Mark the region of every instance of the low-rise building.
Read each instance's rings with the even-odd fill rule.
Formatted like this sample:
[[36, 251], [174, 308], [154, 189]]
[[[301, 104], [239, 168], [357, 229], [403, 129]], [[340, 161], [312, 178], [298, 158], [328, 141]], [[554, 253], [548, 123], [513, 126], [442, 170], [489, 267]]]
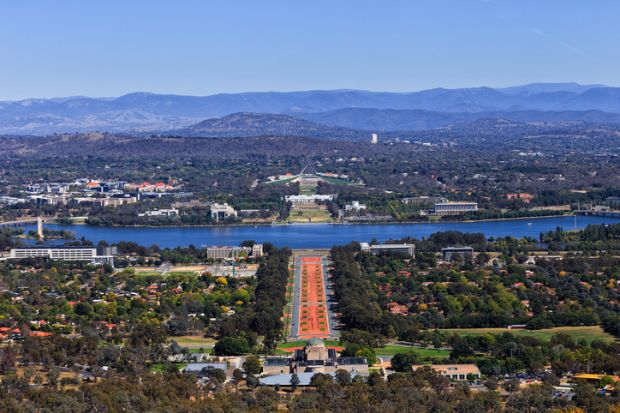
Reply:
[[458, 257], [460, 259], [463, 261], [471, 261], [473, 254], [473, 248], [468, 246], [464, 246], [460, 247], [447, 247], [441, 249], [443, 260], [447, 261], [451, 261]]
[[473, 379], [481, 379], [481, 374], [479, 368], [474, 364], [441, 364], [439, 365], [413, 365], [412, 367], [413, 371], [426, 367], [429, 367], [448, 379], [461, 381]]
[[163, 216], [167, 217], [178, 216], [180, 212], [176, 209], [159, 209], [157, 210], [153, 210], [138, 214], [139, 217], [158, 217]]
[[336, 350], [332, 348], [326, 348], [322, 340], [317, 338], [314, 338], [309, 340], [304, 348], [295, 351], [292, 357], [267, 357], [263, 365], [263, 374], [280, 376], [286, 381], [286, 377], [295, 372], [299, 375], [306, 374], [324, 373], [331, 374], [341, 369], [349, 372], [353, 375], [360, 375], [367, 376], [369, 372], [367, 359], [363, 357], [338, 357]]
[[236, 217], [237, 213], [234, 208], [230, 206], [226, 203], [221, 204], [217, 203], [210, 204], [210, 211], [211, 217], [214, 221], [218, 222], [230, 217]]
[[38, 205], [54, 205], [63, 204], [66, 198], [61, 195], [53, 194], [55, 195], [31, 195], [27, 198], [32, 201]]
[[196, 376], [201, 376], [206, 375], [209, 371], [216, 370], [221, 370], [226, 373], [228, 369], [227, 367], [227, 363], [223, 362], [202, 362], [200, 363], [188, 363], [183, 369], [183, 373], [192, 373], [198, 375]]
[[137, 202], [137, 197], [126, 196], [128, 197], [107, 197], [103, 198], [87, 197], [77, 198], [75, 199], [78, 204], [85, 205], [104, 207], [116, 207], [116, 206], [133, 204]]
[[144, 182], [140, 184], [134, 183], [126, 183], [124, 186], [125, 189], [129, 191], [146, 192], [168, 192], [173, 191], [177, 188], [169, 184], [159, 181], [161, 182], [154, 183]]
[[616, 209], [620, 209], [620, 197], [608, 197], [607, 199], [608, 205], [609, 203], [610, 208]]
[[359, 201], [352, 201], [352, 203], [350, 204], [345, 205], [345, 211], [350, 212], [356, 212], [367, 209], [367, 206], [364, 204], [360, 204]]
[[207, 258], [216, 259], [235, 259], [244, 256], [251, 256], [254, 258], [262, 257], [263, 253], [263, 244], [255, 244], [251, 247], [227, 246], [207, 246], [206, 249], [207, 254]]
[[273, 375], [286, 374], [290, 373], [290, 366], [291, 362], [290, 358], [286, 357], [267, 357], [264, 362], [262, 371], [264, 375]]
[[434, 204], [434, 215], [454, 215], [463, 214], [469, 212], [474, 212], [478, 210], [478, 204], [475, 202], [442, 202]]
[[416, 205], [433, 205], [436, 203], [440, 203], [447, 202], [447, 198], [436, 196], [419, 196], [415, 197], [411, 197], [401, 198], [401, 202], [405, 204]]
[[0, 204], [10, 205], [8, 206], [15, 205], [21, 203], [25, 203], [26, 201], [25, 199], [7, 196], [0, 196]]
[[[114, 255], [103, 255], [98, 253], [98, 247], [77, 247], [36, 247], [14, 248], [10, 251], [9, 259], [45, 258], [54, 260], [73, 261], [87, 261], [96, 264], [106, 264], [114, 265]], [[101, 252], [115, 252], [115, 248], [108, 250], [101, 250]]]
[[314, 195], [289, 195], [285, 196], [285, 202], [291, 202], [293, 205], [298, 204], [310, 204], [315, 203], [318, 201], [330, 201], [334, 199], [336, 195], [330, 194], [322, 195], [316, 194]]
[[205, 248], [207, 253], [207, 258], [212, 259], [235, 259], [240, 257], [249, 255], [252, 249], [248, 247], [228, 246], [209, 246]]
[[251, 253], [253, 258], [258, 258], [263, 256], [264, 254], [263, 248], [263, 244], [256, 243], [252, 246], [252, 250]]
[[415, 244], [375, 244], [371, 245], [368, 243], [360, 243], [361, 251], [369, 253], [376, 255], [382, 252], [395, 252], [405, 254], [411, 257], [415, 256]]

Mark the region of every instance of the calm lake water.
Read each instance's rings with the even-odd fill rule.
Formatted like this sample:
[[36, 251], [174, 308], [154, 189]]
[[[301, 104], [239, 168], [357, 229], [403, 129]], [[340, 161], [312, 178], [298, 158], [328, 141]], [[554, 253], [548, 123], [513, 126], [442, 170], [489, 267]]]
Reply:
[[[78, 238], [83, 237], [96, 243], [101, 240], [113, 243], [120, 241], [132, 241], [145, 246], [156, 244], [162, 247], [217, 245], [237, 245], [244, 240], [254, 240], [258, 242], [270, 242], [278, 246], [288, 246], [294, 248], [325, 248], [354, 241], [369, 241], [374, 238], [383, 241], [390, 239], [399, 239], [408, 236], [418, 238], [427, 237], [434, 232], [452, 230], [464, 232], [483, 233], [487, 237], [501, 237], [505, 236], [522, 237], [528, 236], [538, 238], [539, 234], [560, 227], [564, 229], [580, 229], [592, 224], [620, 223], [620, 219], [604, 217], [581, 216], [577, 217], [559, 217], [518, 220], [471, 222], [361, 225], [303, 224], [272, 226], [204, 227], [167, 227], [163, 228], [137, 227], [97, 227], [85, 225], [45, 225], [51, 229], [64, 229], [74, 232]], [[28, 226], [25, 230], [35, 230], [35, 226]]]

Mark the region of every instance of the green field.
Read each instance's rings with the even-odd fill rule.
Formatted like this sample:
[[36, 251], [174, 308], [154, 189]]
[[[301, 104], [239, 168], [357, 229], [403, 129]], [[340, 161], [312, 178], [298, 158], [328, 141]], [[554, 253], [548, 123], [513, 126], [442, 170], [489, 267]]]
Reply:
[[326, 176], [320, 176], [320, 178], [329, 183], [333, 185], [348, 186], [363, 186], [357, 182], [353, 182], [346, 180], [338, 178], [324, 177]]
[[450, 355], [450, 350], [427, 348], [423, 348], [401, 345], [392, 344], [394, 345], [388, 345], [374, 349], [375, 353], [379, 356], [392, 356], [399, 353], [415, 352], [419, 355], [421, 359], [425, 360], [440, 359], [448, 358]]
[[194, 350], [198, 350], [202, 347], [206, 351], [214, 346], [215, 342], [214, 338], [207, 338], [196, 336], [181, 336], [179, 337], [172, 337], [170, 341], [176, 341], [180, 347], [184, 347], [190, 349], [190, 351]]
[[313, 195], [317, 193], [317, 186], [315, 185], [300, 185], [300, 191], [299, 189], [300, 195]]
[[167, 272], [167, 276], [171, 276], [188, 277], [193, 277], [198, 275], [198, 272], [196, 271], [172, 271], [168, 273]]
[[558, 327], [549, 329], [535, 330], [514, 329], [500, 328], [483, 328], [461, 329], [444, 329], [440, 331], [450, 334], [455, 333], [461, 336], [477, 336], [491, 334], [500, 334], [507, 332], [519, 336], [525, 336], [534, 337], [544, 341], [549, 341], [553, 335], [561, 333], [571, 336], [574, 340], [578, 341], [583, 339], [589, 342], [596, 340], [601, 340], [607, 342], [614, 341], [615, 337], [607, 333], [599, 326], [581, 326], [577, 327]]
[[[151, 372], [158, 373], [162, 373], [165, 371], [164, 364], [162, 363], [156, 363], [152, 365], [151, 364], [150, 370]], [[179, 371], [186, 367], [188, 363], [176, 363], [175, 366]]]

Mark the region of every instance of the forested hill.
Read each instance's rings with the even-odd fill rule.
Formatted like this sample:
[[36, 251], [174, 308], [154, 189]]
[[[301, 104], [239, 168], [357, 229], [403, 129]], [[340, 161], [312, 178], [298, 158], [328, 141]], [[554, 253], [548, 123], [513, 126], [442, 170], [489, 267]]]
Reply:
[[357, 139], [370, 138], [370, 133], [342, 127], [321, 125], [310, 121], [284, 115], [242, 112], [233, 114], [220, 118], [208, 119], [172, 133], [176, 135], [206, 137], [238, 137], [261, 136], [298, 136], [345, 139]]
[[[45, 137], [0, 137], [0, 158], [14, 159], [52, 157], [60, 158], [75, 157], [123, 158], [130, 159], [168, 159], [173, 157], [190, 158], [195, 157], [205, 160], [234, 159], [273, 156], [305, 156], [309, 154], [322, 154], [331, 153], [356, 154], [365, 149], [369, 150], [370, 144], [360, 146], [349, 141], [343, 141], [313, 138], [293, 137], [260, 137], [226, 138], [170, 137], [139, 137], [99, 133], [55, 135]], [[373, 145], [373, 153], [387, 153], [391, 147]]]

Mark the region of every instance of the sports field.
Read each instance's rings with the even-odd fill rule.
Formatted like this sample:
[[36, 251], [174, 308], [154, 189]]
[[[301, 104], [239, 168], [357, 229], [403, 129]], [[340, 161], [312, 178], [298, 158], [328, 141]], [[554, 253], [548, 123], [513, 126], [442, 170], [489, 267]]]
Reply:
[[477, 336], [489, 334], [501, 334], [506, 332], [518, 336], [528, 336], [537, 338], [545, 341], [549, 341], [553, 335], [562, 333], [572, 337], [575, 341], [584, 340], [591, 342], [595, 340], [601, 340], [607, 342], [615, 340], [615, 337], [607, 333], [599, 326], [579, 326], [575, 327], [559, 327], [547, 329], [535, 330], [496, 328], [482, 328], [460, 329], [445, 329], [440, 331], [450, 334], [455, 333], [461, 336]]
[[177, 336], [171, 338], [170, 341], [175, 341], [180, 347], [188, 349], [190, 353], [203, 352], [210, 353], [215, 343], [215, 339], [199, 336]]
[[324, 284], [324, 278], [321, 257], [301, 257], [301, 294], [299, 318], [299, 332], [298, 336], [300, 339], [321, 338], [326, 338], [330, 336], [330, 331], [327, 312], [327, 307]]

